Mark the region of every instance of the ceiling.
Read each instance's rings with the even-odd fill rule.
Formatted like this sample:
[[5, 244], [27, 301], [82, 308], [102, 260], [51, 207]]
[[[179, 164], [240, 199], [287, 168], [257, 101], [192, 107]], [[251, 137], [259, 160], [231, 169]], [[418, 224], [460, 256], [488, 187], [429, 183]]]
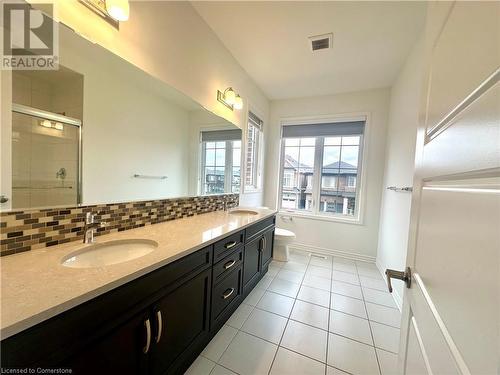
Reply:
[[[278, 99], [324, 95], [378, 88], [391, 86], [422, 29], [425, 17], [425, 2], [398, 1], [394, 2], [363, 1], [328, 2], [304, 1], [292, 2], [203, 1], [192, 3], [194, 7], [270, 100]], [[333, 49], [311, 53], [308, 37], [333, 32]]]

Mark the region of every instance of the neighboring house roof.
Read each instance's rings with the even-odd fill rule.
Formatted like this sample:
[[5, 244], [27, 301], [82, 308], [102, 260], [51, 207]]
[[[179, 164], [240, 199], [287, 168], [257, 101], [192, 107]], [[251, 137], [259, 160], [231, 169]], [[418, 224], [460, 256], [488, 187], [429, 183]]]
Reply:
[[[342, 161], [339, 161], [323, 166], [323, 175], [353, 174], [357, 174], [357, 167], [348, 163]], [[285, 159], [284, 168], [294, 169], [296, 170], [300, 168], [301, 172], [305, 174], [313, 174], [313, 167], [304, 164], [299, 162], [289, 155], [285, 155]]]
[[356, 166], [354, 166], [348, 163], [342, 161], [339, 161], [323, 166], [324, 169], [356, 169]]
[[[206, 170], [205, 175], [213, 175], [224, 176], [225, 174], [224, 170], [218, 170], [211, 168], [207, 167]], [[234, 171], [233, 176], [234, 177], [238, 177], [240, 176], [239, 171]]]
[[290, 168], [297, 169], [299, 168], [303, 170], [307, 170], [312, 172], [313, 168], [314, 167], [309, 166], [299, 162], [289, 155], [285, 155], [284, 168]]

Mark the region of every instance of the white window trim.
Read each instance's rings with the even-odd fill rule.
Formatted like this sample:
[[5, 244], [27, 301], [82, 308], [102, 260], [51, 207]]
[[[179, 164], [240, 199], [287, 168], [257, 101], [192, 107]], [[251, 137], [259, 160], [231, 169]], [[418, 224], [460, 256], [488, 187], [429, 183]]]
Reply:
[[[233, 193], [232, 190], [233, 167], [232, 160], [233, 148], [232, 141], [223, 141], [226, 143], [225, 148], [225, 166], [224, 177], [225, 175], [224, 184], [224, 193], [220, 193], [208, 194], [203, 192], [206, 178], [205, 172], [206, 172], [205, 158], [206, 154], [206, 150], [205, 143], [201, 139], [201, 130], [200, 133], [200, 157], [198, 165], [200, 169], [199, 172], [199, 182], [198, 191], [199, 195], [203, 196], [207, 196], [221, 194], [240, 194], [238, 193]], [[241, 190], [241, 157], [240, 159], [240, 192]], [[241, 153], [241, 147], [240, 150]]]
[[[371, 112], [355, 112], [357, 113], [336, 114], [304, 117], [280, 118], [280, 142], [279, 174], [277, 190], [276, 208], [280, 215], [325, 221], [359, 225], [364, 225], [366, 200], [366, 185], [368, 165], [368, 153], [371, 125]], [[362, 147], [360, 153], [361, 166], [358, 170], [357, 184], [359, 188], [356, 194], [356, 212], [354, 216], [350, 217], [342, 215], [314, 213], [301, 210], [291, 210], [281, 208], [282, 186], [283, 171], [284, 149], [283, 127], [288, 126], [308, 124], [312, 123], [316, 124], [338, 122], [347, 122], [350, 121], [365, 121], [364, 131], [361, 140]], [[323, 148], [319, 150], [316, 144], [315, 163], [315, 167], [320, 164], [317, 160], [320, 154], [322, 159]], [[320, 174], [315, 172], [317, 181], [314, 182], [314, 188], [320, 190]]]
[[262, 113], [250, 105], [247, 110], [245, 119], [246, 119], [242, 138], [244, 138], [244, 142], [242, 142], [242, 152], [241, 175], [242, 173], [241, 181], [242, 187], [241, 185], [240, 191], [243, 193], [263, 193], [263, 159], [264, 153], [265, 135], [264, 131], [266, 124], [264, 120], [263, 127], [261, 131], [261, 135], [258, 146], [257, 153], [257, 168], [256, 172], [257, 186], [250, 185], [246, 185], [246, 170], [247, 166], [246, 161], [246, 154], [247, 148], [248, 134], [249, 112], [253, 113], [261, 119], [263, 119]]

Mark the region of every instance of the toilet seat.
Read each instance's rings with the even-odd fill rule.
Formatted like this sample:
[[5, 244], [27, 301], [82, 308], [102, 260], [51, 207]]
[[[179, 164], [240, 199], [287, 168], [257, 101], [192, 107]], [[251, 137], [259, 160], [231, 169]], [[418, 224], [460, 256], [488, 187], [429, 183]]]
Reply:
[[283, 238], [295, 238], [295, 233], [292, 232], [288, 230], [280, 228], [276, 228], [275, 231], [275, 236]]

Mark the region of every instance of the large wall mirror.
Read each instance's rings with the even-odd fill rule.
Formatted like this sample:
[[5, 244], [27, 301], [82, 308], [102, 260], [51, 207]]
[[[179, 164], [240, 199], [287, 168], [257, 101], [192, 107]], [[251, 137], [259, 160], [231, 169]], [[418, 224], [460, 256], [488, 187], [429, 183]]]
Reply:
[[116, 202], [209, 194], [238, 193], [240, 189], [241, 130], [234, 125], [206, 110], [189, 98], [105, 49], [79, 36], [61, 24], [59, 31], [59, 69], [50, 71], [12, 71], [11, 78], [12, 107], [2, 105], [2, 110], [10, 111], [9, 121], [1, 123], [11, 128], [1, 134], [10, 134], [11, 158], [2, 158], [2, 178], [11, 180], [2, 182], [2, 195], [9, 200], [1, 205], [1, 210]]

